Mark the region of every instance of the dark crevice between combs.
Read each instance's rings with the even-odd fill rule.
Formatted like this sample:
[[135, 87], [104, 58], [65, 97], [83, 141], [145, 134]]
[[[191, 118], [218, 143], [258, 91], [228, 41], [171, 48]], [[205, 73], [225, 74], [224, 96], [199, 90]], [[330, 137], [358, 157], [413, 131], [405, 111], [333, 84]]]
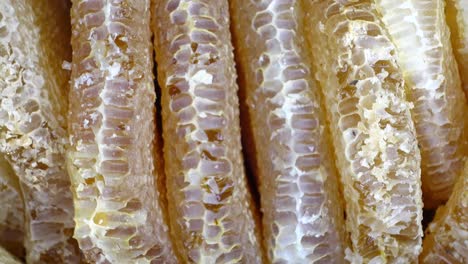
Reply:
[[231, 42], [233, 46], [234, 58], [237, 75], [236, 81], [239, 87], [238, 94], [239, 103], [240, 123], [241, 133], [242, 153], [247, 183], [247, 188], [251, 195], [252, 199], [252, 208], [251, 208], [256, 225], [258, 234], [260, 235], [260, 239], [259, 244], [262, 250], [262, 258], [266, 261], [266, 250], [264, 240], [262, 220], [263, 214], [261, 210], [261, 206], [259, 188], [258, 170], [257, 165], [258, 163], [255, 144], [253, 136], [253, 131], [252, 124], [247, 103], [246, 102], [246, 92], [243, 86], [246, 82], [244, 78], [243, 70], [238, 61], [240, 54], [236, 53], [234, 43], [236, 43], [232, 20], [230, 20], [230, 24]]

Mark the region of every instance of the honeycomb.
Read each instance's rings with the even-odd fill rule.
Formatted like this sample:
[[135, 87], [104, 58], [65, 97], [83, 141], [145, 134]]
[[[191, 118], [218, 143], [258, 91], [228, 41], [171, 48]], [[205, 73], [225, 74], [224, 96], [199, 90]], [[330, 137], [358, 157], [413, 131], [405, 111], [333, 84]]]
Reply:
[[20, 262], [13, 256], [10, 253], [0, 246], [0, 263], [5, 264], [19, 264], [22, 262]]
[[345, 236], [344, 232], [343, 209], [338, 191], [338, 180], [328, 136], [329, 131], [325, 126], [326, 119], [321, 108], [319, 91], [314, 81], [310, 66], [310, 59], [304, 38], [302, 19], [303, 14], [299, 1], [288, 1], [274, 0], [270, 1], [232, 0], [231, 5], [236, 56], [240, 75], [240, 85], [245, 91], [250, 123], [253, 133], [257, 158], [256, 170], [259, 183], [263, 220], [264, 243], [271, 263], [339, 263], [344, 261]]
[[295, 263], [383, 263], [468, 263], [468, 124], [464, 116], [468, 111], [468, 0], [16, 0], [0, 0], [0, 264], [96, 263], [100, 264], [215, 263]]
[[464, 132], [465, 120], [464, 113], [468, 112], [458, 73], [457, 66], [450, 43], [450, 33], [445, 21], [443, 0], [426, 0], [422, 1], [410, 0], [401, 1], [383, 0], [376, 1], [384, 23], [397, 49], [398, 61], [401, 67], [406, 82], [409, 101], [413, 103], [412, 115], [415, 125], [422, 158], [422, 187], [425, 208], [434, 208], [447, 201], [454, 183], [461, 173], [463, 165], [462, 161], [466, 147]]
[[24, 237], [24, 209], [22, 195], [17, 177], [10, 165], [4, 157], [5, 156], [0, 155], [0, 204], [2, 207], [0, 211], [0, 247], [3, 247], [14, 254], [19, 257], [23, 257], [24, 253], [23, 241]]
[[78, 263], [79, 257], [76, 242], [72, 239], [73, 227], [73, 208], [69, 177], [66, 171], [64, 154], [67, 145], [66, 124], [66, 91], [69, 75], [62, 67], [62, 62], [70, 57], [68, 23], [69, 25], [68, 7], [64, 1], [56, 0], [49, 1], [41, 0], [2, 0], [0, 6], [0, 151], [10, 163], [14, 171], [19, 177], [24, 200], [25, 226], [25, 243], [28, 263]]
[[150, 0], [120, 1], [92, 0], [73, 0], [71, 13], [73, 54], [70, 99], [69, 129], [71, 146], [68, 155], [67, 163], [71, 176], [74, 196], [76, 229], [74, 234], [87, 261], [93, 263], [176, 263], [176, 257], [173, 251], [163, 213], [164, 208], [160, 201], [158, 180], [160, 176], [155, 168], [154, 159], [159, 159], [154, 155], [155, 121], [155, 94], [152, 71], [153, 65], [150, 24]]
[[439, 208], [437, 212], [434, 220], [426, 231], [426, 235], [424, 239], [424, 248], [423, 253], [420, 258], [421, 263], [433, 264], [440, 263], [468, 263], [468, 176], [468, 162], [466, 162], [463, 175], [458, 180], [451, 195], [449, 200], [446, 205]]
[[445, 0], [446, 6], [445, 10], [447, 22], [450, 28], [451, 32], [451, 39], [455, 55], [457, 60], [465, 94], [468, 98], [468, 0]]
[[229, 28], [228, 0], [213, 1], [203, 0], [162, 0], [155, 2], [153, 16], [154, 43], [158, 68], [158, 79], [162, 92], [162, 106], [165, 170], [167, 177], [168, 198], [170, 217], [171, 231], [183, 263], [261, 263], [261, 252], [251, 205], [251, 198], [247, 189], [241, 150], [239, 115], [236, 78]]
[[324, 1], [304, 1], [304, 7], [307, 13], [304, 22], [307, 27], [306, 36], [312, 52], [314, 69], [325, 98], [337, 160], [337, 166], [341, 176], [346, 204], [346, 226], [351, 238], [351, 247], [345, 250], [347, 260], [353, 263], [415, 263], [421, 250], [422, 197], [420, 175], [420, 155], [417, 144], [415, 128], [410, 113], [411, 104], [405, 100], [405, 84], [402, 71], [397, 64], [396, 50], [385, 29], [380, 16], [373, 1], [359, 0], [326, 0]]

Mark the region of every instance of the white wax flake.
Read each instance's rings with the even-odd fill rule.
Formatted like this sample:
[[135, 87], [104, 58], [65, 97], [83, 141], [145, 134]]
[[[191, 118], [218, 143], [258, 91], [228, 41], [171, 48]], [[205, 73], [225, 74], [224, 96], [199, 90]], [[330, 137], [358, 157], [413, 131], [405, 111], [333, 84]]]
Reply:
[[441, 75], [440, 74], [436, 80], [427, 80], [426, 83], [426, 89], [434, 91], [438, 89], [442, 84], [444, 81], [445, 77]]
[[376, 84], [378, 81], [379, 80], [383, 82], [389, 75], [389, 73], [384, 69], [382, 69], [380, 73], [377, 74], [377, 76], [378, 80], [374, 80], [371, 82], [374, 84]]
[[320, 20], [319, 25], [319, 29], [323, 34], [325, 31], [325, 26]]
[[360, 165], [366, 168], [370, 168], [370, 165], [366, 159], [362, 159], [360, 162]]
[[71, 63], [67, 61], [63, 61], [62, 64], [62, 69], [70, 71], [72, 67], [72, 64]]
[[358, 24], [360, 25], [356, 26], [355, 31], [357, 33], [360, 35], [367, 35], [367, 27], [366, 29], [365, 24]]
[[219, 187], [215, 180], [213, 178], [209, 178], [207, 181], [207, 184], [214, 193], [220, 193]]
[[363, 259], [359, 254], [355, 253], [349, 248], [347, 247], [345, 250], [345, 258], [348, 262], [353, 263], [363, 263]]
[[90, 117], [93, 122], [96, 122], [98, 117], [98, 114], [95, 112], [94, 112], [90, 114]]
[[200, 84], [212, 84], [213, 80], [213, 75], [209, 74], [206, 70], [200, 70], [192, 76], [189, 82], [190, 84], [190, 86]]
[[81, 172], [82, 177], [87, 178], [93, 178], [95, 174], [95, 172], [91, 169], [83, 169]]
[[112, 78], [118, 75], [119, 71], [120, 71], [121, 67], [120, 63], [116, 62], [114, 62], [109, 68], [110, 77]]
[[83, 123], [84, 127], [84, 128], [88, 128], [89, 126], [89, 120], [87, 119], [85, 119]]
[[265, 61], [265, 57], [263, 54], [261, 57], [260, 55], [259, 61], [259, 65], [263, 65], [263, 64]]
[[403, 143], [399, 145], [399, 149], [406, 153], [410, 153], [411, 149], [411, 145], [406, 141], [404, 142]]
[[202, 112], [198, 115], [202, 118], [206, 118], [207, 116], [208, 115], [204, 112]]
[[80, 77], [76, 79], [75, 84], [78, 86], [84, 84], [89, 85], [93, 84], [92, 75], [89, 73], [85, 73], [80, 76]]
[[392, 55], [393, 47], [391, 46], [386, 46], [382, 45], [381, 47], [377, 48], [371, 48], [373, 49], [366, 48], [364, 51], [366, 58], [367, 62], [371, 65], [375, 64], [377, 61], [382, 60], [390, 60], [392, 59]]

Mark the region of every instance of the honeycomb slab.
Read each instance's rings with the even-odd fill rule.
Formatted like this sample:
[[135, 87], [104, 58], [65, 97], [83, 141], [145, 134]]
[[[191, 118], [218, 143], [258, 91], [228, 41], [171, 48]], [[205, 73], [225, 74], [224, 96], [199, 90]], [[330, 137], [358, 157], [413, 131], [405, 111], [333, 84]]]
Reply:
[[353, 263], [409, 263], [416, 262], [421, 249], [422, 226], [422, 197], [420, 171], [420, 154], [417, 144], [415, 127], [410, 114], [411, 104], [406, 100], [405, 85], [402, 72], [397, 63], [396, 49], [385, 29], [375, 5], [372, 1], [358, 0], [304, 1], [306, 13], [307, 39], [313, 55], [312, 62], [324, 96], [337, 158], [337, 166], [341, 176], [346, 206], [346, 227], [351, 237], [352, 246], [345, 251], [347, 260]]
[[152, 69], [153, 63], [150, 24], [150, 0], [125, 1], [85, 0], [74, 0], [71, 11], [73, 52], [70, 100], [69, 128], [71, 147], [68, 156], [68, 166], [71, 176], [74, 196], [76, 229], [74, 234], [87, 261], [93, 263], [176, 263], [176, 259], [169, 236], [163, 213], [164, 209], [159, 192], [158, 179], [160, 175], [155, 168], [154, 144], [155, 132], [155, 94]]
[[401, 67], [406, 83], [408, 100], [413, 103], [412, 114], [415, 125], [422, 158], [422, 187], [425, 208], [434, 208], [447, 201], [457, 178], [462, 172], [463, 166], [463, 157], [466, 152], [465, 125], [465, 114], [468, 110], [463, 92], [456, 62], [450, 42], [450, 34], [446, 21], [444, 11], [444, 0], [427, 0], [423, 1], [409, 0], [400, 1], [384, 0], [376, 0], [378, 10], [382, 15], [382, 20], [396, 47], [398, 63]]
[[69, 176], [65, 164], [65, 149], [68, 144], [66, 129], [67, 96], [69, 73], [61, 67], [64, 60], [69, 60], [71, 54], [69, 42], [69, 7], [65, 1], [53, 0], [21, 0], [15, 1], [5, 0], [0, 2], [0, 99], [0, 150], [8, 161], [19, 178], [24, 200], [25, 228], [25, 244], [28, 263], [78, 263], [79, 257], [76, 242], [72, 237], [73, 229], [73, 207]]
[[165, 168], [167, 179], [169, 210], [173, 238], [182, 257], [182, 263], [261, 263], [262, 253], [251, 206], [251, 198], [247, 188], [241, 149], [239, 115], [236, 78], [229, 25], [229, 8], [227, 0], [214, 1], [202, 0], [164, 0], [155, 1], [152, 26], [155, 34], [154, 41], [158, 71], [158, 80], [161, 87]]
[[340, 263], [344, 261], [345, 238], [343, 209], [338, 189], [338, 180], [324, 112], [321, 104], [319, 87], [315, 83], [313, 73], [310, 68], [311, 61], [304, 37], [303, 10], [300, 5], [300, 1], [267, 1], [233, 0], [231, 4], [236, 58], [240, 75], [239, 82], [245, 96], [251, 128], [253, 134], [256, 174], [259, 184], [263, 221], [264, 243], [271, 263]]

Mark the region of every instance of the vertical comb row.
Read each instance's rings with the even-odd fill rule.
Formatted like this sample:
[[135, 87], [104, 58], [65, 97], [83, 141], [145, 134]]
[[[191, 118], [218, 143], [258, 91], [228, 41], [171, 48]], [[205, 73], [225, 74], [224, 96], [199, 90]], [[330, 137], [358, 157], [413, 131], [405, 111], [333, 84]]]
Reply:
[[461, 78], [466, 97], [468, 98], [468, 0], [445, 0], [446, 5], [445, 9], [447, 22], [450, 28], [451, 32], [451, 39], [455, 56], [457, 60], [459, 68]]
[[344, 260], [344, 233], [343, 210], [338, 192], [338, 180], [328, 140], [324, 117], [321, 112], [320, 93], [314, 83], [305, 41], [303, 37], [302, 10], [298, 1], [275, 1], [232, 0], [231, 5], [236, 51], [236, 57], [239, 63], [241, 88], [245, 91], [257, 157], [256, 169], [259, 183], [263, 218], [264, 238], [269, 260], [273, 263], [339, 263]]
[[19, 257], [23, 257], [24, 251], [23, 243], [24, 241], [24, 207], [23, 200], [19, 184], [18, 178], [3, 155], [0, 155], [0, 203], [1, 207], [0, 214], [0, 247], [3, 247], [14, 254]]
[[241, 150], [239, 118], [236, 78], [229, 28], [228, 0], [211, 1], [207, 0], [162, 0], [154, 2], [154, 24], [156, 57], [158, 66], [158, 78], [162, 91], [162, 104], [165, 168], [167, 179], [169, 210], [173, 236], [184, 262], [205, 263], [261, 263], [261, 252], [251, 208], [251, 199], [247, 189]]
[[434, 220], [426, 231], [426, 235], [424, 241], [424, 249], [419, 261], [423, 263], [431, 264], [444, 263], [468, 263], [468, 253], [467, 249], [468, 233], [468, 161], [465, 166], [464, 174], [458, 180], [451, 195], [449, 200], [446, 205], [438, 209]]
[[443, 0], [406, 0], [402, 1], [384, 0], [376, 0], [378, 9], [382, 15], [382, 19], [397, 49], [398, 61], [405, 79], [408, 93], [408, 100], [413, 103], [412, 115], [415, 123], [422, 159], [422, 185], [425, 208], [434, 208], [447, 201], [457, 177], [461, 174], [463, 167], [463, 158], [466, 147], [464, 131], [466, 107], [466, 100], [463, 93], [456, 63], [450, 43], [450, 33], [445, 20]]
[[156, 174], [153, 159], [154, 151], [153, 142], [155, 133], [154, 114], [155, 95], [152, 70], [153, 63], [151, 41], [149, 0], [130, 0], [116, 1], [94, 0], [74, 0], [72, 8], [72, 36], [73, 56], [70, 101], [69, 130], [71, 143], [68, 164], [71, 175], [75, 200], [75, 218], [76, 226], [75, 235], [87, 260], [94, 263], [175, 263], [176, 261], [168, 235], [168, 229], [164, 222], [162, 205], [160, 205]]
[[354, 263], [378, 263], [391, 262], [402, 263], [415, 262], [421, 250], [422, 221], [422, 204], [420, 174], [420, 155], [418, 150], [414, 125], [410, 115], [410, 104], [405, 99], [405, 85], [401, 71], [396, 62], [396, 51], [385, 30], [373, 3], [363, 0], [326, 0], [324, 1], [304, 1], [307, 14], [305, 22], [308, 30], [307, 37], [313, 53], [313, 62], [322, 90], [325, 95], [337, 159], [337, 166], [341, 174], [346, 204], [346, 226], [351, 238], [351, 250], [346, 251], [348, 260]]
[[28, 263], [77, 263], [79, 254], [75, 242], [71, 237], [73, 232], [73, 212], [72, 195], [69, 190], [70, 184], [65, 165], [65, 149], [67, 145], [66, 126], [67, 101], [65, 92], [70, 75], [60, 67], [63, 61], [70, 58], [68, 27], [69, 23], [68, 8], [64, 1], [6, 0], [0, 2], [0, 27], [2, 33], [0, 39], [0, 139], [0, 149], [19, 177], [25, 205], [25, 243]]

